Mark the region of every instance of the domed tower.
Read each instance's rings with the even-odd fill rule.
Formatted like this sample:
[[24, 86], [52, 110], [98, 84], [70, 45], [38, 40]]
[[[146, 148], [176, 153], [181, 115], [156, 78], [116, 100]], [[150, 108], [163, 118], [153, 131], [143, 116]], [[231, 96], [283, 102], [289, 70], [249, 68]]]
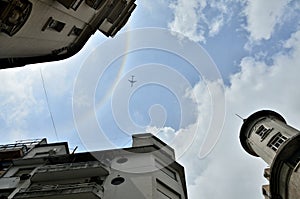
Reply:
[[254, 156], [260, 157], [271, 167], [267, 169], [266, 168], [264, 176], [270, 181], [270, 185], [263, 185], [263, 193], [265, 198], [280, 199], [300, 199], [300, 170], [298, 169], [300, 165], [300, 131], [288, 125], [283, 117], [279, 114], [270, 110], [263, 110], [254, 113], [244, 120], [243, 124], [240, 131], [240, 142], [244, 149], [250, 154]]

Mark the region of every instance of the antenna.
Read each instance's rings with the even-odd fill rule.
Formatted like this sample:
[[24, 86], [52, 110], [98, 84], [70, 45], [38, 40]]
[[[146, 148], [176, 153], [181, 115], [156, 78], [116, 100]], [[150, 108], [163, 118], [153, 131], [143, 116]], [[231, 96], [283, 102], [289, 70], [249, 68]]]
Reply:
[[42, 73], [41, 67], [38, 69], [40, 69], [40, 73], [43, 87], [44, 92], [47, 104], [49, 113], [51, 118], [52, 123], [56, 137], [57, 141], [58, 139], [59, 141], [57, 131], [55, 125], [52, 113], [50, 107], [47, 93], [46, 91], [44, 79]]
[[76, 146], [73, 150], [71, 154], [74, 154], [75, 152], [78, 148], [78, 146]]
[[244, 121], [246, 120], [240, 116], [241, 115], [236, 114], [235, 115]]

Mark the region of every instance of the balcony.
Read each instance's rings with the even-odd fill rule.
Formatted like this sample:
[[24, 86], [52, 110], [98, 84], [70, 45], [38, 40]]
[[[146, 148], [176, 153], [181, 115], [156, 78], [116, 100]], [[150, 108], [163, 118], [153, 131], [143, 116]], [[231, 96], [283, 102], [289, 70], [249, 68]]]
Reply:
[[0, 190], [10, 189], [17, 188], [18, 185], [20, 180], [18, 177], [11, 177], [5, 178], [7, 177], [3, 177], [1, 178], [0, 179]]
[[86, 162], [70, 163], [51, 165], [46, 165], [37, 169], [33, 176], [32, 175], [31, 181], [35, 182], [44, 181], [61, 180], [79, 178], [97, 176], [105, 176], [109, 174], [108, 169], [106, 166], [101, 163], [97, 161], [94, 161], [90, 162]]
[[106, 16], [104, 20], [101, 24], [98, 29], [104, 34], [107, 36], [115, 36], [118, 31], [126, 24], [129, 18], [136, 7], [135, 0], [121, 0], [117, 1], [111, 1], [112, 3], [105, 6], [104, 5], [103, 12], [107, 13], [106, 14]]
[[28, 151], [38, 144], [45, 142], [44, 143], [47, 141], [44, 139], [35, 139], [33, 140], [20, 140], [15, 142], [17, 143], [12, 144], [0, 145], [0, 161], [7, 160], [12, 160], [14, 159], [23, 157]]
[[21, 199], [25, 198], [36, 199], [80, 199], [84, 198], [93, 199], [99, 199], [103, 198], [103, 191], [104, 191], [103, 187], [95, 183], [82, 183], [80, 184], [74, 184], [52, 185], [36, 185], [32, 186], [25, 190], [21, 190], [12, 198], [15, 199]]
[[11, 160], [22, 157], [26, 152], [27, 148], [25, 145], [21, 145], [14, 144], [10, 145], [0, 145], [0, 161], [7, 160]]

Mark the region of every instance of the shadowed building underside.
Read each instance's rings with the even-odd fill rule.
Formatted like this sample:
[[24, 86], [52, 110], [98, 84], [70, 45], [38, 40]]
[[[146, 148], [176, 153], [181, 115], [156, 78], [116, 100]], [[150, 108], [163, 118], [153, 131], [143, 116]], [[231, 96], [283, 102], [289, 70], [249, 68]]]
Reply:
[[136, 6], [135, 0], [0, 0], [0, 68], [8, 68], [22, 66], [29, 64], [61, 60], [72, 56], [82, 49], [89, 38], [98, 30], [108, 37], [113, 37], [125, 25]]

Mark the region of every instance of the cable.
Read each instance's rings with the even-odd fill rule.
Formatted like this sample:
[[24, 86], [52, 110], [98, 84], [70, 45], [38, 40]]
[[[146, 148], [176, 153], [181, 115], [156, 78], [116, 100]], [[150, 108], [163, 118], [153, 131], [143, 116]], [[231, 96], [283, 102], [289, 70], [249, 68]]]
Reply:
[[44, 79], [42, 73], [41, 67], [38, 69], [40, 69], [40, 73], [43, 87], [46, 100], [48, 108], [49, 113], [51, 118], [52, 123], [55, 133], [57, 141], [59, 140], [58, 137], [57, 131], [55, 125], [52, 113], [50, 107], [47, 93], [45, 88], [45, 84]]

